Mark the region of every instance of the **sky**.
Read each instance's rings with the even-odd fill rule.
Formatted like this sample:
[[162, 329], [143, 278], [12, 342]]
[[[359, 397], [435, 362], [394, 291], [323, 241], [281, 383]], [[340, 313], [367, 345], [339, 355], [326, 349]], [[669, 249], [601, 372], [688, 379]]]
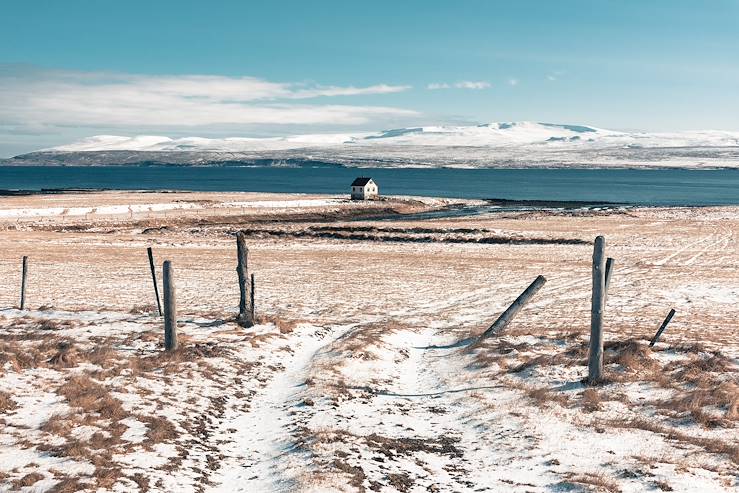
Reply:
[[0, 158], [101, 134], [223, 137], [371, 131], [410, 126], [446, 124], [459, 125], [501, 121], [532, 121], [591, 125], [608, 129], [660, 131], [718, 129], [739, 131], [739, 0], [581, 0], [335, 1], [216, 1], [3, 0], [0, 34]]

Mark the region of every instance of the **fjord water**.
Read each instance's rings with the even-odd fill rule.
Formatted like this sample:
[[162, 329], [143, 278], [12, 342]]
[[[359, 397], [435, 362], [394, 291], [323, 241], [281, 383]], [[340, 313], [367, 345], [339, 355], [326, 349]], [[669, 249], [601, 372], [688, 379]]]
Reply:
[[739, 205], [739, 169], [700, 170], [669, 169], [497, 169], [403, 168], [283, 167], [235, 167], [115, 166], [99, 167], [0, 167], [0, 190], [83, 189], [219, 191], [238, 191], [336, 194], [348, 193], [350, 183], [356, 176], [371, 176], [377, 181], [383, 194], [485, 199], [604, 202], [612, 202], [645, 205], [697, 206], [706, 205]]

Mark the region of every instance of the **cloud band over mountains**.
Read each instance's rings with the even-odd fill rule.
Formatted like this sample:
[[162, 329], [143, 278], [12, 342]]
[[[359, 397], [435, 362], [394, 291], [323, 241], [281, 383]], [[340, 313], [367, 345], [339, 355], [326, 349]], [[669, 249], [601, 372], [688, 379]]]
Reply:
[[407, 91], [411, 86], [381, 84], [362, 87], [275, 82], [253, 77], [237, 77], [202, 75], [153, 75], [47, 70], [30, 67], [2, 66], [0, 70], [0, 120], [3, 127], [12, 127], [21, 132], [23, 128], [74, 127], [191, 127], [221, 125], [301, 125], [355, 125], [386, 117], [406, 117], [416, 115], [416, 111], [386, 106], [341, 104], [340, 97], [379, 95]]

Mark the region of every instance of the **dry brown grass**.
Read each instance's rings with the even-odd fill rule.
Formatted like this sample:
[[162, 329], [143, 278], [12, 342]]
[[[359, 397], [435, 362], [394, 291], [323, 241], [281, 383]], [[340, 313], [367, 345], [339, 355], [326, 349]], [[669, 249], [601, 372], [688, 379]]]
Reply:
[[4, 413], [8, 411], [16, 409], [17, 405], [15, 401], [11, 398], [10, 394], [6, 393], [7, 392], [0, 391], [0, 414]]
[[739, 464], [739, 446], [735, 442], [727, 441], [716, 438], [709, 438], [691, 435], [659, 422], [642, 418], [633, 418], [624, 420], [611, 420], [604, 424], [614, 427], [629, 429], [638, 429], [652, 432], [664, 436], [666, 439], [693, 445], [703, 449], [710, 453], [726, 455], [734, 464]]
[[38, 322], [37, 328], [41, 330], [50, 331], [60, 330], [64, 329], [68, 329], [74, 327], [74, 323], [69, 320], [62, 320], [44, 319]]
[[59, 337], [51, 335], [42, 335], [38, 337], [31, 335], [11, 335], [5, 334], [0, 336], [0, 368], [9, 363], [11, 368], [17, 372], [27, 369], [40, 368], [44, 367], [58, 369], [62, 369], [76, 367], [82, 362], [102, 363], [98, 349], [81, 348], [71, 339], [67, 337]]
[[730, 358], [719, 352], [707, 352], [701, 351], [693, 353], [687, 353], [689, 357], [689, 361], [678, 361], [668, 365], [665, 369], [672, 372], [672, 378], [682, 383], [699, 384], [701, 383], [712, 374], [718, 374], [737, 373], [736, 367]]
[[175, 426], [172, 422], [165, 418], [160, 416], [138, 416], [138, 419], [147, 425], [146, 437], [147, 441], [147, 445], [150, 445], [167, 441], [171, 441], [177, 438], [178, 434]]
[[131, 415], [123, 409], [121, 401], [111, 396], [110, 392], [106, 387], [84, 375], [76, 375], [69, 378], [57, 391], [61, 395], [65, 397], [71, 407], [75, 407], [80, 409], [87, 413], [95, 413], [105, 419], [109, 419], [117, 421]]
[[13, 481], [14, 488], [19, 489], [25, 487], [29, 487], [33, 485], [37, 482], [45, 478], [45, 475], [35, 472], [27, 474], [18, 480]]
[[77, 493], [84, 490], [89, 489], [89, 485], [81, 482], [79, 478], [64, 477], [49, 491], [52, 493]]
[[587, 412], [593, 412], [598, 411], [602, 409], [602, 398], [600, 393], [597, 389], [593, 388], [588, 388], [582, 392], [581, 397], [582, 405], [583, 409]]
[[620, 493], [621, 489], [616, 481], [603, 473], [585, 473], [583, 474], [569, 474], [567, 478], [569, 482], [586, 486], [592, 490], [613, 493]]
[[130, 314], [153, 315], [158, 314], [158, 310], [157, 306], [151, 303], [144, 304], [137, 304], [133, 306], [129, 312]]
[[508, 387], [522, 391], [524, 394], [538, 405], [543, 406], [551, 404], [557, 404], [564, 407], [568, 405], [570, 401], [568, 397], [564, 394], [550, 389], [546, 387], [538, 387], [515, 380], [506, 379], [502, 382]]
[[626, 370], [631, 372], [655, 369], [659, 367], [659, 363], [651, 358], [651, 351], [647, 345], [643, 342], [635, 339], [629, 339], [622, 341], [609, 341], [604, 344], [604, 365], [614, 364], [619, 365]]
[[374, 360], [378, 358], [376, 350], [382, 347], [384, 337], [396, 331], [406, 329], [409, 327], [395, 320], [384, 321], [362, 325], [356, 329], [345, 334], [332, 343], [331, 348], [334, 351], [339, 352], [349, 358], [368, 360]]
[[732, 382], [724, 382], [712, 387], [701, 387], [680, 393], [670, 399], [659, 401], [656, 405], [679, 414], [686, 413], [697, 423], [706, 427], [733, 427], [735, 422], [739, 420], [739, 386]]
[[287, 334], [292, 333], [301, 323], [305, 323], [308, 321], [288, 317], [283, 315], [269, 314], [263, 315], [257, 314], [255, 322], [257, 324], [274, 324], [278, 329], [281, 334]]

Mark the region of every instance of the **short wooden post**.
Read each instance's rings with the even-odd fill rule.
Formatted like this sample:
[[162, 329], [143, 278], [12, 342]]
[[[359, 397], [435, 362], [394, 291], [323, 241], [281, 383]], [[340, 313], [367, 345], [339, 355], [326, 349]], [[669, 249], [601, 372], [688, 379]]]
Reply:
[[256, 323], [255, 308], [255, 278], [254, 273], [251, 273], [250, 279], [251, 281], [250, 299], [251, 301], [251, 316], [253, 323]]
[[153, 283], [159, 316], [163, 316], [161, 303], [159, 293], [155, 267], [152, 248], [148, 246], [147, 250], [150, 267], [151, 275]]
[[23, 256], [22, 261], [22, 277], [21, 282], [20, 305], [20, 310], [25, 310], [26, 290], [27, 283], [28, 261], [28, 256]]
[[604, 236], [598, 236], [595, 241], [593, 257], [592, 278], [591, 321], [590, 350], [588, 369], [588, 384], [598, 384], [602, 379], [603, 367], [603, 315], [606, 291], [605, 240]]
[[176, 301], [176, 297], [172, 266], [171, 261], [168, 260], [163, 262], [163, 294], [164, 310], [165, 350], [169, 351], [177, 349], [177, 324]]
[[657, 342], [669, 323], [670, 323], [676, 312], [675, 309], [671, 309], [664, 321], [651, 341], [648, 347], [653, 347]]
[[248, 265], [248, 250], [246, 243], [244, 232], [239, 232], [237, 235], [237, 270], [240, 293], [239, 313], [238, 322], [241, 326], [250, 327], [254, 325], [253, 316], [251, 288], [249, 280]]
[[543, 287], [546, 282], [546, 277], [539, 275], [524, 291], [498, 318], [478, 339], [478, 342], [504, 329], [531, 298]]

